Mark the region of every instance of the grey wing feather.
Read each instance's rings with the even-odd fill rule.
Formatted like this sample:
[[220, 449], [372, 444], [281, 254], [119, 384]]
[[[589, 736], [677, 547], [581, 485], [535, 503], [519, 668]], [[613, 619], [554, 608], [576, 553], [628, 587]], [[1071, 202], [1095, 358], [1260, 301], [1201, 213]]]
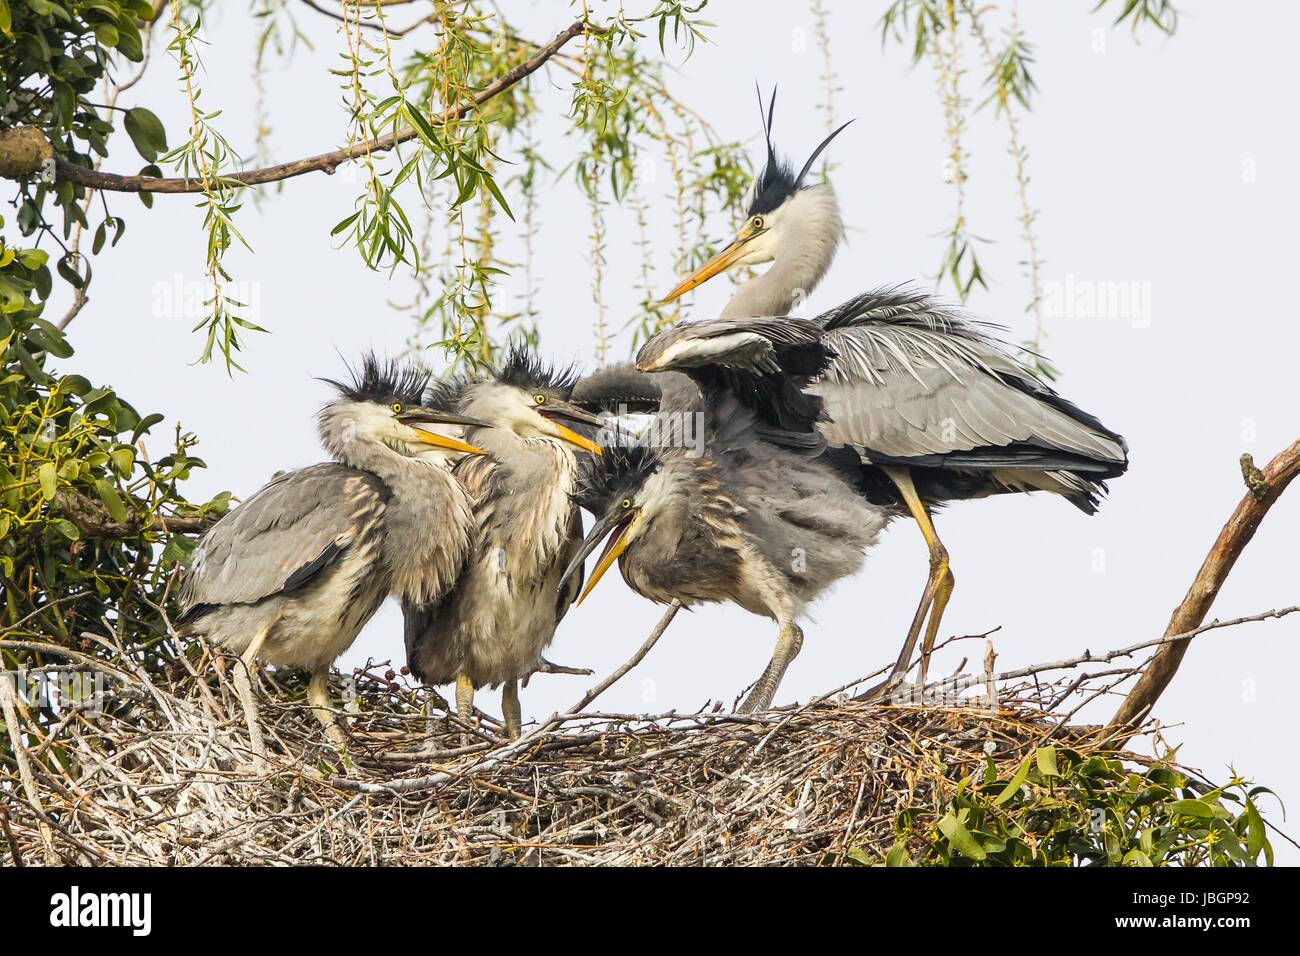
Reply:
[[[828, 419], [821, 427], [831, 445], [852, 446], [878, 462], [946, 456], [948, 464], [969, 467], [1065, 468], [1105, 475], [1121, 474], [1128, 459], [1123, 438], [1056, 394], [1040, 380], [993, 334], [994, 326], [970, 321], [935, 304], [929, 296], [915, 291], [886, 290], [860, 296], [814, 320], [824, 328], [824, 343], [836, 354], [822, 379], [809, 389], [822, 397]], [[1016, 448], [1015, 455], [994, 454], [995, 449]]]
[[328, 564], [351, 543], [353, 516], [360, 506], [382, 507], [387, 495], [382, 483], [372, 475], [334, 463], [325, 463], [291, 472], [272, 481], [220, 521], [201, 538], [182, 587], [181, 600], [187, 610], [202, 605], [252, 603], [284, 590], [301, 586]]

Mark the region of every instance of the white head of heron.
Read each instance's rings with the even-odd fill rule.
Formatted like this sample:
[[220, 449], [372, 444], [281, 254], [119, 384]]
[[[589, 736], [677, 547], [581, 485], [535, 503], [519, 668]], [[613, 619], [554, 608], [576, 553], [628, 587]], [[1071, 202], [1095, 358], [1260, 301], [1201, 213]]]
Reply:
[[[557, 395], [555, 390], [540, 386], [532, 388], [492, 379], [470, 386], [460, 407], [468, 414], [497, 428], [505, 429], [524, 439], [552, 439], [597, 455], [602, 455], [602, 446], [573, 430], [573, 424], [599, 429], [605, 425], [600, 418], [586, 412]], [[472, 428], [469, 433], [471, 438], [477, 437]]]

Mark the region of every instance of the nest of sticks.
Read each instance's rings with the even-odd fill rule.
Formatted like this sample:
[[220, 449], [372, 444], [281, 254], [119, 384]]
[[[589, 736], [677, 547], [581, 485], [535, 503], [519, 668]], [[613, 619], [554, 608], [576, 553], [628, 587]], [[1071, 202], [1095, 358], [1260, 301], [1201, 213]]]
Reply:
[[264, 765], [255, 756], [228, 669], [180, 659], [165, 676], [119, 649], [113, 654], [58, 651], [73, 669], [93, 666], [106, 677], [105, 707], [65, 706], [57, 714], [25, 705], [11, 687], [0, 689], [6, 728], [0, 739], [0, 863], [125, 865], [282, 864], [399, 865], [829, 864], [881, 857], [895, 841], [894, 822], [904, 808], [936, 806], [943, 791], [992, 761], [1004, 770], [1047, 741], [1114, 756], [1094, 742], [1096, 729], [1069, 724], [1061, 702], [1108, 691], [1109, 677], [1006, 679], [991, 699], [985, 677], [948, 685], [946, 697], [928, 697], [924, 706], [854, 702], [843, 689], [810, 702], [749, 716], [720, 710], [652, 715], [602, 713], [588, 709], [594, 694], [627, 671], [616, 672], [575, 705], [510, 743], [487, 714], [470, 729], [458, 725], [437, 693], [410, 687], [382, 664], [349, 677], [347, 762], [332, 748], [303, 700], [305, 685], [296, 675], [262, 674], [258, 691], [267, 752]]

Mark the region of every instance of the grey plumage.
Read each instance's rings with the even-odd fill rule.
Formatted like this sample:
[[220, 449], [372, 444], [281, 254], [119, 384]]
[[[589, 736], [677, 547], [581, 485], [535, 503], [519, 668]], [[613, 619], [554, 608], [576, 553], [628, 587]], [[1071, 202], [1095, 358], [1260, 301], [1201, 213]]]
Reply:
[[[456, 579], [469, 551], [473, 517], [463, 485], [450, 473], [450, 461], [473, 448], [458, 440], [417, 427], [437, 423], [458, 427], [478, 423], [462, 416], [420, 406], [420, 392], [429, 377], [418, 369], [383, 363], [368, 355], [353, 382], [335, 384], [340, 396], [322, 409], [318, 423], [323, 444], [336, 460], [280, 475], [211, 528], [199, 541], [181, 589], [180, 633], [204, 636], [239, 655], [247, 668], [257, 657], [276, 665], [307, 668], [313, 675], [308, 697], [334, 738], [341, 739], [329, 713], [324, 681], [331, 661], [348, 648], [390, 591], [416, 601], [434, 600]], [[252, 733], [255, 722], [247, 698]]]
[[717, 339], [691, 342], [699, 348], [656, 348], [658, 359], [687, 374], [698, 388], [698, 412], [706, 416], [704, 455], [682, 448], [620, 449], [588, 464], [579, 500], [598, 520], [572, 567], [575, 574], [583, 560], [607, 534], [610, 542], [591, 575], [588, 592], [616, 558], [625, 581], [638, 593], [661, 604], [678, 599], [685, 605], [728, 601], [779, 624], [779, 636], [773, 658], [741, 708], [746, 711], [766, 708], [803, 641], [798, 621], [806, 606], [836, 581], [857, 571], [888, 515], [856, 494], [835, 470], [800, 446], [799, 435], [814, 435], [812, 421], [789, 415], [779, 428], [761, 418], [771, 392], [786, 393], [777, 383], [821, 360], [807, 351], [816, 347], [817, 335], [793, 319], [755, 325], [730, 351]]
[[[930, 552], [932, 571], [891, 681], [900, 680], [922, 624], [929, 619], [920, 670], [923, 681], [930, 647], [953, 584], [947, 553], [933, 528], [928, 509], [949, 501], [1009, 492], [1049, 491], [1092, 514], [1106, 491], [1105, 480], [1123, 474], [1128, 462], [1124, 438], [1058, 395], [998, 339], [995, 327], [967, 319], [920, 292], [887, 288], [858, 296], [808, 323], [820, 329], [818, 343], [828, 356], [823, 370], [797, 379], [797, 395], [760, 388], [749, 400], [769, 426], [787, 429], [791, 415], [803, 420], [816, 402], [824, 458], [852, 478], [862, 496], [887, 508], [906, 508], [918, 522]], [[803, 187], [777, 155], [771, 143], [771, 105], [764, 118], [768, 161], [755, 181], [755, 198], [762, 197], [733, 241], [668, 294], [670, 301], [726, 269], [769, 262], [769, 269], [741, 284], [717, 320], [667, 332], [644, 347], [637, 366], [653, 372], [681, 366], [679, 360], [707, 350], [719, 362], [727, 352], [751, 364], [745, 338], [808, 296], [823, 279], [837, 251], [844, 229], [830, 184]]]
[[474, 505], [473, 546], [462, 575], [449, 592], [434, 602], [403, 601], [404, 631], [408, 664], [415, 675], [430, 685], [457, 681], [458, 712], [468, 723], [474, 688], [504, 684], [503, 705], [510, 734], [520, 732], [516, 682], [537, 668], [576, 592], [579, 581], [557, 594], [561, 574], [582, 539], [581, 518], [574, 500], [578, 466], [574, 448], [592, 450], [598, 447], [563, 423], [599, 429], [600, 420], [569, 403], [573, 373], [549, 369], [523, 348], [514, 348], [501, 368], [486, 378], [441, 386], [434, 403], [452, 403], [457, 410], [498, 427], [467, 430], [468, 439], [485, 447], [491, 457], [460, 462], [453, 474], [465, 484]]

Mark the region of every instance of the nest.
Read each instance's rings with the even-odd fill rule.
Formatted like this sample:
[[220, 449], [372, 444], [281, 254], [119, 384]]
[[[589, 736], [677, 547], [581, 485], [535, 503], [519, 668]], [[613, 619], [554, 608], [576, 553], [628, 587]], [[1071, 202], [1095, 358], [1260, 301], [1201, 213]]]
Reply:
[[908, 807], [931, 807], [962, 778], [992, 763], [1005, 772], [1045, 740], [1099, 753], [1090, 728], [1069, 725], [1052, 705], [1088, 685], [1034, 681], [998, 688], [996, 708], [984, 696], [911, 706], [867, 704], [839, 695], [751, 716], [719, 711], [641, 715], [586, 712], [558, 715], [510, 743], [486, 715], [473, 729], [459, 726], [436, 694], [407, 687], [381, 665], [350, 677], [347, 762], [332, 748], [302, 701], [302, 682], [263, 674], [259, 694], [267, 762], [259, 768], [236, 695], [220, 667], [192, 666], [183, 658], [165, 678], [122, 654], [93, 661], [111, 684], [102, 713], [71, 707], [53, 717], [6, 694], [6, 734], [0, 736], [0, 861], [122, 865], [295, 864], [371, 865], [820, 864], [879, 859], [895, 841], [895, 818]]

